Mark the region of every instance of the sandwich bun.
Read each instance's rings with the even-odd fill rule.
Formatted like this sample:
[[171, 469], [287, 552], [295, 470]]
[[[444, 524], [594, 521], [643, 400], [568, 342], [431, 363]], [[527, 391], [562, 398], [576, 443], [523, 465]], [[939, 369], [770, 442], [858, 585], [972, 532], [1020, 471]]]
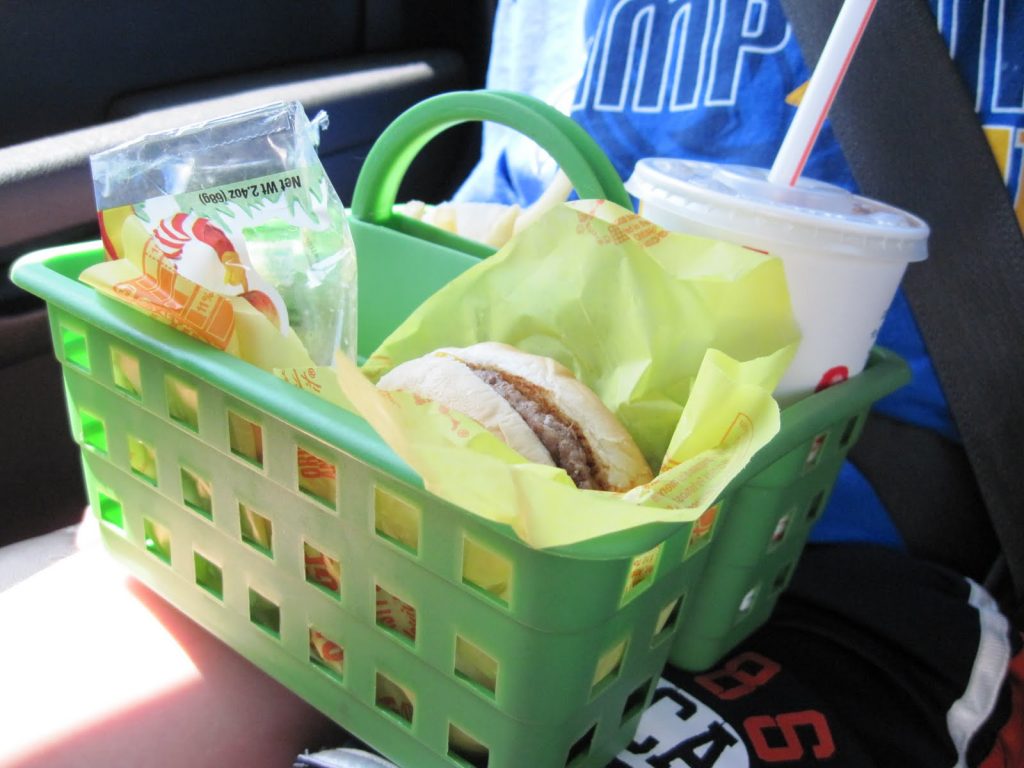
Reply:
[[631, 436], [598, 397], [566, 368], [551, 358], [526, 353], [504, 343], [485, 342], [462, 348], [444, 348], [399, 365], [380, 379], [378, 388], [405, 391], [432, 400], [471, 417], [530, 461], [562, 467], [580, 488], [622, 492], [653, 479], [649, 466]]

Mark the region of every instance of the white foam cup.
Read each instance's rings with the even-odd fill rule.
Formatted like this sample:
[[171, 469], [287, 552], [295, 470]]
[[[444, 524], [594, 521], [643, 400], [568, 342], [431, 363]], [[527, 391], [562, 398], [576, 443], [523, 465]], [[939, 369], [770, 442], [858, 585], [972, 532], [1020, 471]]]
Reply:
[[640, 215], [669, 230], [728, 241], [782, 258], [794, 314], [803, 336], [799, 348], [774, 394], [783, 405], [862, 372], [908, 263], [926, 259], [929, 228], [919, 217], [824, 182], [803, 178], [793, 187], [768, 183], [766, 169], [664, 158], [640, 159], [625, 187], [639, 202]]

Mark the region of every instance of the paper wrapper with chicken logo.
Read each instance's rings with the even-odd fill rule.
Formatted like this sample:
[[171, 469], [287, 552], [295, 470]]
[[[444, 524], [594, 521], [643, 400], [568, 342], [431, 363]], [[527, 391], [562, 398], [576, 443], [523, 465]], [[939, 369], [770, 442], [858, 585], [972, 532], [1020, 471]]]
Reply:
[[[668, 232], [634, 214], [607, 202], [581, 201], [556, 207], [529, 226], [492, 257], [470, 269], [424, 303], [381, 346], [361, 370], [347, 360], [336, 360], [340, 388], [384, 440], [422, 476], [426, 489], [485, 518], [510, 525], [527, 544], [539, 548], [564, 545], [655, 521], [689, 523], [699, 520], [732, 479], [780, 429], [780, 409], [771, 394], [791, 358], [799, 339], [780, 260], [730, 244]], [[558, 360], [589, 385], [632, 434], [657, 476], [651, 482], [622, 494], [577, 489], [564, 470], [530, 463], [470, 418], [406, 393], [378, 391], [373, 383], [393, 366], [444, 346], [465, 346], [482, 341], [499, 341]]]
[[[241, 257], [226, 234], [207, 219], [179, 213], [150, 226], [132, 212], [132, 205], [103, 213], [104, 241], [117, 257], [85, 269], [79, 278], [93, 288], [197, 339], [273, 373], [296, 386], [340, 404], [346, 404], [332, 372], [316, 365], [288, 321], [288, 312], [278, 293]], [[111, 231], [118, 226], [116, 237]]]

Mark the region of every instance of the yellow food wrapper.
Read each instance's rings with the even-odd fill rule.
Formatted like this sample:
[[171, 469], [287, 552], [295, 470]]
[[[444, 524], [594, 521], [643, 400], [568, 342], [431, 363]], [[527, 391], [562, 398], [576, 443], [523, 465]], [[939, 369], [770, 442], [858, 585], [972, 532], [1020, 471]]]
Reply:
[[[581, 201], [555, 207], [511, 240], [501, 251], [461, 275], [419, 307], [374, 353], [361, 370], [340, 356], [335, 361], [339, 385], [354, 407], [423, 479], [426, 489], [485, 518], [510, 525], [525, 542], [537, 548], [564, 545], [655, 521], [694, 522], [757, 452], [779, 431], [779, 407], [770, 395], [791, 358], [799, 339], [780, 260], [732, 244], [668, 232], [623, 208], [604, 201]], [[372, 382], [396, 365], [445, 346], [461, 347], [482, 341], [502, 341], [528, 352], [554, 357], [589, 385], [631, 433], [657, 475], [653, 481], [623, 494], [578, 490], [563, 470], [528, 462], [472, 419], [406, 393], [378, 391]]]
[[321, 366], [293, 367], [285, 368], [275, 367], [272, 372], [286, 382], [298, 388], [309, 392], [321, 398], [347, 409], [352, 410], [351, 405], [339, 387], [335, 373], [332, 368]]

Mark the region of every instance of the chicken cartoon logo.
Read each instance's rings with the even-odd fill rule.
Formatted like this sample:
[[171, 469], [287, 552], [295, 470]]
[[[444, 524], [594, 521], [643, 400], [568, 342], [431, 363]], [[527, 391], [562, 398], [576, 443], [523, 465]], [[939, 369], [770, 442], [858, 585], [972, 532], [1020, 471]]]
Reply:
[[173, 262], [178, 273], [195, 283], [221, 294], [243, 298], [283, 332], [287, 325], [287, 312], [277, 291], [265, 281], [246, 259], [244, 249], [238, 248], [227, 234], [208, 219], [191, 214], [177, 213], [158, 222], [151, 232], [153, 244], [165, 257]]

